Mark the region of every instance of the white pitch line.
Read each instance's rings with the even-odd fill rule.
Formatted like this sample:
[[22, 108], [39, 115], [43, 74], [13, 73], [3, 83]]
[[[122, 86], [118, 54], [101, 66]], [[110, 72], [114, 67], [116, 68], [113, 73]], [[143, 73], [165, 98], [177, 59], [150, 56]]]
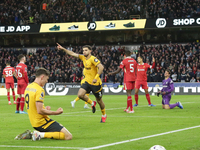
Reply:
[[160, 136], [164, 135], [178, 132], [187, 130], [191, 129], [198, 128], [200, 127], [200, 124], [199, 126], [195, 126], [187, 128], [176, 130], [171, 131], [157, 134], [143, 137], [132, 139], [118, 142], [107, 144], [93, 147], [87, 148], [82, 149], [85, 150], [89, 150], [98, 149], [111, 146], [117, 145], [130, 142], [135, 141], [136, 141], [149, 138]]
[[0, 147], [9, 147], [22, 148], [22, 147], [25, 148], [43, 148], [41, 149], [45, 148], [56, 149], [73, 149], [82, 150], [85, 148], [77, 147], [60, 147], [46, 146], [22, 146], [18, 145], [20, 146], [16, 145], [0, 145]]

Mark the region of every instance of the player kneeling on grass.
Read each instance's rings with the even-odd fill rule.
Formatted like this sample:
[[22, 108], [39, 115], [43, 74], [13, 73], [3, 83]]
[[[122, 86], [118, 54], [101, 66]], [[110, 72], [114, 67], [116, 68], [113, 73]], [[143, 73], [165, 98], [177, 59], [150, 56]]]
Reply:
[[72, 135], [67, 129], [57, 122], [51, 119], [50, 119], [48, 115], [58, 115], [63, 113], [63, 109], [61, 107], [56, 110], [57, 111], [52, 111], [50, 110], [50, 106], [44, 107], [44, 101], [45, 93], [43, 88], [42, 88], [48, 81], [49, 75], [49, 71], [43, 68], [39, 68], [36, 72], [36, 78], [34, 82], [28, 85], [25, 91], [25, 96], [26, 106], [29, 117], [31, 124], [36, 131], [33, 131], [33, 133], [30, 132], [30, 130], [27, 130], [23, 133], [15, 137], [17, 138], [14, 139], [23, 139], [32, 138], [33, 141], [39, 140], [42, 138], [47, 138], [65, 140], [70, 140], [72, 139]]
[[174, 104], [169, 104], [169, 103], [171, 99], [171, 92], [174, 91], [174, 85], [172, 79], [170, 77], [170, 70], [167, 69], [165, 72], [164, 77], [165, 75], [165, 79], [162, 81], [163, 87], [163, 89], [157, 93], [157, 97], [158, 96], [161, 94], [163, 99], [162, 100], [162, 108], [165, 109], [172, 109], [177, 106], [178, 107], [182, 109], [183, 109], [183, 107], [181, 103], [179, 102], [178, 102]]

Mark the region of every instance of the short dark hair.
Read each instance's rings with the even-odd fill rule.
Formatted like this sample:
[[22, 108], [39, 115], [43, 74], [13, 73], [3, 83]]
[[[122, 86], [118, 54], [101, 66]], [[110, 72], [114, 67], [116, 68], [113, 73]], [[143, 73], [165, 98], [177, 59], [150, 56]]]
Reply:
[[92, 50], [92, 47], [89, 45], [85, 45], [81, 48], [89, 48], [87, 49]]
[[19, 62], [23, 57], [26, 57], [22, 54], [21, 53], [18, 57]]
[[50, 72], [44, 68], [40, 68], [38, 69], [37, 69], [36, 73], [36, 77], [40, 77], [38, 76], [43, 75], [49, 76], [50, 74]]
[[11, 64], [9, 60], [8, 62], [7, 60], [6, 65], [10, 65]]
[[137, 57], [140, 57], [143, 61], [143, 58], [140, 54], [140, 56]]
[[171, 73], [170, 69], [166, 69], [166, 70], [170, 75]]
[[126, 56], [130, 56], [131, 54], [132, 53], [128, 50], [125, 50], [125, 54]]

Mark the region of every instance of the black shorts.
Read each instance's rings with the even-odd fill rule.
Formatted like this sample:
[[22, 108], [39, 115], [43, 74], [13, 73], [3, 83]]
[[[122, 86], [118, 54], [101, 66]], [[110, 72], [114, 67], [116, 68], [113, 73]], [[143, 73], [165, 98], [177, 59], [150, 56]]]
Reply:
[[[62, 125], [57, 122], [53, 120], [51, 118], [48, 122], [43, 125], [39, 127], [33, 127], [34, 129], [40, 132], [60, 132], [63, 127]], [[52, 122], [53, 121], [54, 121], [54, 122], [47, 127], [45, 126], [49, 123]]]
[[82, 88], [86, 90], [86, 93], [90, 93], [91, 90], [92, 92], [97, 99], [101, 99], [103, 94], [102, 91], [102, 85], [99, 85], [95, 86], [97, 85], [92, 85], [87, 82], [83, 83], [82, 82], [81, 88]]

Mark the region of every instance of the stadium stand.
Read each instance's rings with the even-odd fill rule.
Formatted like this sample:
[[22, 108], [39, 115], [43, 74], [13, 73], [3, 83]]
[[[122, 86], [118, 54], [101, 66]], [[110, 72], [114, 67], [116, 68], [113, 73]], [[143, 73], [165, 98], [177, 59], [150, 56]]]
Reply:
[[[131, 55], [135, 58], [136, 56], [141, 55], [143, 56], [146, 63], [152, 63], [152, 57], [155, 57], [156, 61], [156, 68], [148, 71], [148, 82], [161, 82], [164, 77], [164, 70], [169, 68], [172, 72], [172, 78], [174, 82], [199, 82], [200, 78], [200, 43], [194, 43], [180, 44], [175, 44], [151, 45], [141, 45], [139, 49]], [[56, 49], [52, 47], [48, 47], [44, 48], [38, 48], [37, 53], [29, 53], [27, 56], [28, 76], [31, 83], [34, 79], [35, 70], [41, 67], [46, 68], [51, 71], [50, 82], [80, 82], [82, 74], [82, 70], [83, 66], [82, 62], [78, 59], [71, 57], [67, 55], [63, 52]], [[121, 72], [115, 76], [108, 76], [108, 74], [106, 73], [116, 70], [123, 58], [125, 47], [109, 46], [93, 46], [93, 55], [100, 59], [105, 68], [104, 72], [101, 76], [103, 82], [123, 82], [123, 73]], [[8, 48], [0, 48], [0, 75], [2, 75], [2, 71], [5, 66], [5, 62], [10, 61], [12, 66], [17, 66], [17, 56], [21, 53], [26, 54], [26, 51], [20, 51], [16, 49]], [[76, 46], [74, 47], [66, 47], [77, 53], [82, 53], [81, 47]]]

